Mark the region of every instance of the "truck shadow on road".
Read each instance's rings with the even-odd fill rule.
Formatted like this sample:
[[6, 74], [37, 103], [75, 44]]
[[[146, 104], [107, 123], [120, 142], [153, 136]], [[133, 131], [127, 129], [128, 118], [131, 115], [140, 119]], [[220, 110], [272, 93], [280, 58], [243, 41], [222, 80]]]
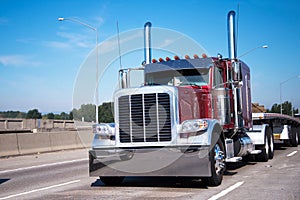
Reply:
[[286, 150], [287, 148], [288, 147], [284, 145], [286, 144], [280, 143], [274, 143], [274, 148], [275, 152], [277, 150]]
[[246, 161], [240, 161], [242, 162], [232, 163], [226, 163], [226, 171], [224, 173], [225, 176], [232, 176], [238, 173], [237, 171], [234, 171], [240, 169], [247, 166], [256, 165], [256, 162]]
[[[126, 177], [121, 185], [116, 186], [119, 187], [151, 187], [172, 188], [195, 188], [199, 189], [200, 188], [207, 189], [208, 187], [202, 183], [201, 179], [184, 178], [174, 177]], [[112, 187], [104, 185], [100, 179], [97, 179], [93, 184], [92, 182], [91, 187]]]
[[[256, 165], [258, 163], [264, 162], [262, 161], [257, 161], [255, 158], [255, 156], [249, 156], [244, 158], [243, 157], [243, 161], [234, 163], [226, 163], [226, 170], [224, 174], [226, 176], [232, 176], [238, 173], [239, 172], [235, 171], [243, 168], [247, 166]], [[281, 151], [285, 150], [288, 148], [281, 143], [276, 143], [274, 144], [274, 148], [275, 154], [277, 150]], [[266, 162], [264, 163], [269, 163], [267, 162]]]
[[3, 182], [4, 183], [10, 180], [11, 179], [0, 179], [0, 186]]

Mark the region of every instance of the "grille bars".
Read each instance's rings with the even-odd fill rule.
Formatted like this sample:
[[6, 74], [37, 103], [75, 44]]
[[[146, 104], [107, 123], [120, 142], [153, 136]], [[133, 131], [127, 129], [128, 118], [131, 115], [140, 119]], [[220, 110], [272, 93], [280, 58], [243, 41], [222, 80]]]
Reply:
[[171, 141], [171, 120], [170, 97], [168, 93], [148, 93], [146, 94], [139, 94], [127, 95], [119, 97], [119, 123], [120, 143], [145, 142], [162, 142]]

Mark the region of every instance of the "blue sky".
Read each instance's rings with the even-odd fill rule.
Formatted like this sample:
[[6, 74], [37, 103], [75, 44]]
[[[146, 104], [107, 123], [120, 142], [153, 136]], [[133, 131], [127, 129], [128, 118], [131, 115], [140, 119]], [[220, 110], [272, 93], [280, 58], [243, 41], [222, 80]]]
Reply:
[[[99, 30], [99, 44], [111, 37], [116, 35], [116, 20], [119, 24], [120, 32], [143, 27], [145, 22], [151, 21], [154, 27], [161, 27], [171, 29], [182, 33], [192, 38], [204, 47], [211, 56], [221, 53], [224, 57], [228, 57], [226, 17], [228, 12], [232, 9], [236, 10], [239, 3], [238, 46], [238, 56], [258, 46], [267, 44], [269, 49], [258, 49], [242, 57], [242, 60], [250, 66], [252, 78], [252, 96], [253, 102], [258, 102], [269, 108], [275, 103], [279, 103], [279, 94], [280, 82], [293, 78], [282, 85], [282, 99], [292, 101], [296, 108], [300, 108], [300, 96], [299, 92], [300, 78], [295, 77], [300, 75], [300, 65], [298, 61], [300, 50], [300, 2], [295, 0], [279, 1], [271, 1], [251, 0], [247, 1], [227, 0], [206, 1], [198, 0], [177, 1], [173, 0], [157, 0], [147, 1], [133, 0], [125, 1], [117, 0], [111, 1], [103, 0], [0, 0], [0, 29], [1, 33], [0, 42], [0, 111], [13, 110], [27, 111], [36, 108], [45, 113], [52, 112], [70, 111], [73, 107], [72, 97], [77, 76], [82, 65], [95, 46], [95, 32], [79, 24], [68, 21], [58, 22], [57, 17], [75, 18], [91, 25]], [[117, 77], [117, 72], [107, 72], [105, 81], [100, 81], [100, 93], [99, 102], [110, 101], [112, 90], [108, 88], [104, 89], [110, 91], [110, 94], [101, 91], [106, 86], [115, 85], [115, 82], [109, 83], [110, 77]], [[137, 66], [142, 62], [143, 54], [135, 58], [124, 56], [123, 65]]]

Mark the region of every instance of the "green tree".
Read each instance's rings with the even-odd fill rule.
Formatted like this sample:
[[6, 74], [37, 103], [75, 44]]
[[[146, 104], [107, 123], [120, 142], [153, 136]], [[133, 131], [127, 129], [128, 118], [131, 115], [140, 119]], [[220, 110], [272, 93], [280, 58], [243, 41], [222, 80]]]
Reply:
[[54, 117], [54, 119], [58, 120], [62, 119], [61, 118], [60, 114], [55, 114]]
[[63, 112], [61, 112], [60, 117], [62, 120], [66, 120], [69, 119], [69, 115], [67, 113]]
[[96, 106], [92, 104], [84, 104], [78, 109], [79, 110], [75, 109], [72, 110], [74, 120], [79, 120], [81, 121], [83, 117], [85, 122], [95, 122], [95, 114]]
[[272, 109], [268, 112], [273, 113], [280, 113], [280, 105], [276, 104], [275, 104], [270, 108]]
[[16, 117], [17, 118], [26, 118], [26, 113], [24, 112], [19, 112], [18, 110], [18, 113]]
[[69, 120], [73, 120], [74, 119], [72, 110], [69, 115]]
[[51, 111], [51, 113], [48, 113], [46, 117], [48, 118], [46, 119], [54, 119], [54, 115]]
[[74, 108], [71, 112], [72, 112], [73, 118], [75, 120], [82, 120], [80, 119], [79, 118], [78, 110]]
[[29, 110], [26, 115], [26, 118], [29, 119], [41, 119], [42, 117], [41, 113], [37, 110], [39, 109], [32, 109], [34, 110]]
[[[292, 116], [292, 114], [298, 113], [299, 110], [298, 109], [294, 109], [292, 103], [287, 101], [286, 101], [282, 104], [282, 114], [284, 114]], [[270, 111], [268, 112], [275, 113], [281, 113], [280, 111], [281, 109], [281, 104], [273, 104], [273, 106], [272, 106]]]
[[18, 111], [4, 111], [0, 112], [0, 117], [5, 118], [24, 118], [26, 117], [26, 113]]
[[105, 123], [109, 123], [114, 122], [114, 117], [113, 112], [114, 114], [113, 107], [113, 103], [111, 102], [105, 102], [101, 105], [100, 105], [98, 110], [99, 112], [99, 122]]

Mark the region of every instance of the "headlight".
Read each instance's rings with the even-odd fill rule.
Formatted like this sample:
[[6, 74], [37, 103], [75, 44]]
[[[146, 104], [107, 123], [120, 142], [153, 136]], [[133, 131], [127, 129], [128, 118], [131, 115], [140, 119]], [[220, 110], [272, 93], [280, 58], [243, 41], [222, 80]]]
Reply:
[[205, 120], [201, 119], [198, 119], [194, 120], [187, 120], [182, 123], [181, 128], [181, 133], [196, 133], [200, 131], [205, 131], [208, 127], [208, 122]]
[[113, 133], [112, 129], [109, 124], [95, 124], [97, 125], [93, 125], [93, 131], [95, 134], [108, 135], [112, 135]]

